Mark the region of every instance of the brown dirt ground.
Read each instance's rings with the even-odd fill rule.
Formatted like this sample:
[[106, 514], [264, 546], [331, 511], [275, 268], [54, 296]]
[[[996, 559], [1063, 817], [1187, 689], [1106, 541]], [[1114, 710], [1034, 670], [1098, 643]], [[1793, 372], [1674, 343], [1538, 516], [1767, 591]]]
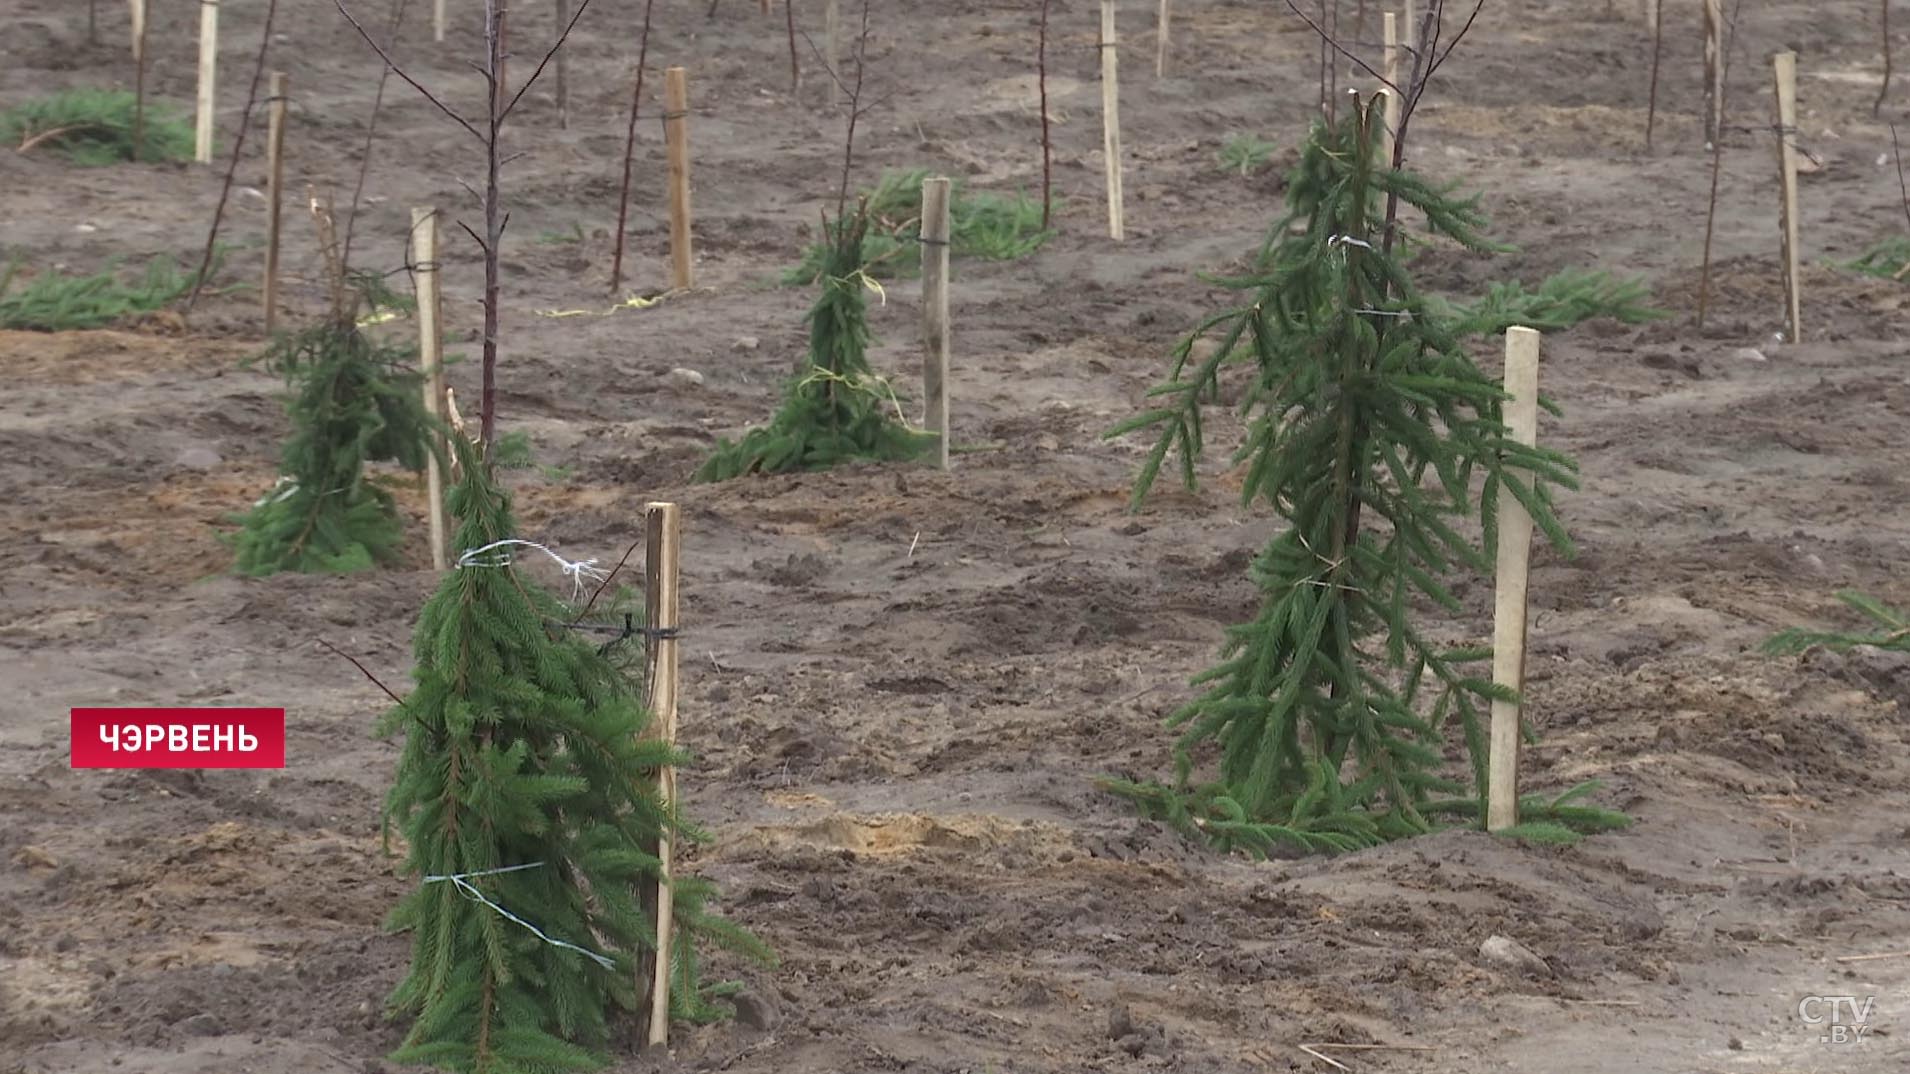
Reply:
[[[783, 958], [775, 971], [735, 965], [772, 1023], [682, 1031], [669, 1058], [621, 1053], [617, 1070], [857, 1071], [1328, 1070], [1302, 1043], [1411, 1045], [1327, 1054], [1365, 1072], [1895, 1072], [1910, 1068], [1910, 959], [1834, 960], [1910, 948], [1910, 767], [1904, 755], [1910, 668], [1875, 653], [1771, 660], [1754, 647], [1782, 625], [1848, 623], [1830, 594], [1845, 585], [1910, 605], [1904, 289], [1831, 270], [1902, 215], [1887, 126], [1868, 112], [1877, 85], [1873, 4], [1747, 5], [1732, 93], [1763, 123], [1768, 51], [1800, 50], [1803, 140], [1821, 164], [1803, 186], [1808, 343], [1773, 345], [1779, 319], [1769, 133], [1728, 138], [1711, 322], [1692, 326], [1708, 171], [1697, 131], [1696, 8], [1671, 12], [1656, 153], [1640, 150], [1650, 46], [1636, 13], [1607, 4], [1491, 3], [1412, 131], [1419, 166], [1482, 190], [1511, 256], [1424, 255], [1421, 282], [1456, 293], [1577, 264], [1646, 274], [1672, 318], [1640, 329], [1593, 323], [1549, 342], [1544, 384], [1568, 409], [1542, 435], [1583, 460], [1586, 488], [1563, 502], [1580, 557], [1538, 556], [1532, 636], [1533, 790], [1599, 777], [1636, 829], [1551, 850], [1457, 832], [1333, 860], [1226, 861], [1136, 819], [1088, 779], [1167, 769], [1166, 714], [1253, 598], [1242, 568], [1269, 528], [1219, 481], [1122, 511], [1141, 444], [1099, 439], [1159, 375], [1168, 343], [1219, 298], [1193, 274], [1236, 260], [1273, 213], [1278, 171], [1245, 181], [1215, 163], [1228, 134], [1296, 141], [1310, 115], [1312, 46], [1302, 26], [1268, 2], [1182, 0], [1170, 79], [1153, 79], [1150, 3], [1124, 2], [1129, 241], [1102, 239], [1094, 3], [1053, 5], [1059, 238], [1021, 264], [957, 263], [955, 425], [965, 452], [951, 474], [874, 467], [695, 488], [683, 480], [714, 437], [765, 417], [800, 347], [805, 292], [766, 284], [805, 239], [837, 176], [838, 118], [787, 93], [781, 28], [748, 4], [662, 3], [651, 56], [692, 70], [700, 289], [647, 310], [551, 320], [535, 310], [601, 307], [636, 0], [598, 0], [571, 64], [573, 125], [558, 131], [549, 93], [533, 92], [515, 126], [502, 414], [553, 468], [518, 479], [525, 533], [575, 554], [615, 558], [654, 498], [686, 505], [686, 791], [718, 838], [692, 861]], [[283, 424], [272, 381], [237, 367], [260, 333], [252, 292], [215, 296], [189, 323], [55, 336], [0, 333], [0, 683], [0, 1072], [379, 1072], [399, 1032], [379, 1016], [407, 949], [378, 924], [405, 884], [378, 848], [376, 810], [396, 750], [368, 736], [381, 696], [314, 642], [324, 637], [398, 683], [430, 571], [250, 581], [227, 576], [219, 525], [269, 486]], [[875, 3], [872, 57], [880, 104], [864, 127], [857, 172], [927, 165], [1003, 191], [1038, 184], [1032, 2]], [[7, 245], [40, 266], [193, 251], [219, 186], [208, 170], [155, 165], [77, 172], [43, 156], [0, 151]], [[287, 704], [292, 762], [283, 772], [103, 773], [67, 769], [65, 709], [83, 703]], [[276, 63], [291, 71], [293, 187], [349, 183], [377, 68], [329, 3], [282, 4]], [[361, 265], [399, 267], [409, 205], [464, 207], [472, 146], [395, 85], [357, 234]], [[56, 86], [128, 83], [123, 5], [101, 4], [101, 45], [86, 42], [84, 4], [10, 0], [0, 41], [0, 105]], [[398, 53], [463, 108], [474, 100], [475, 6], [459, 0], [450, 45], [431, 46], [418, 3]], [[665, 270], [659, 128], [643, 122], [632, 232], [636, 292], [659, 291]], [[196, 4], [155, 0], [153, 86], [189, 102]], [[229, 280], [257, 278], [263, 166], [249, 150], [227, 222]], [[1826, 1046], [1796, 1012], [1805, 994], [1877, 995], [1868, 1044]], [[874, 314], [878, 366], [909, 382], [917, 290], [900, 282]], [[259, 29], [257, 5], [227, 4], [222, 64], [228, 140]], [[288, 213], [291, 310], [319, 307], [304, 213]], [[453, 328], [471, 340], [476, 279], [468, 245], [446, 255]], [[1512, 936], [1548, 960], [1550, 975], [1520, 977], [1479, 957], [1491, 934]], [[1487, 633], [1490, 586], [1471, 582], [1452, 637]], [[550, 35], [547, 10], [525, 10], [514, 29], [522, 56]]]

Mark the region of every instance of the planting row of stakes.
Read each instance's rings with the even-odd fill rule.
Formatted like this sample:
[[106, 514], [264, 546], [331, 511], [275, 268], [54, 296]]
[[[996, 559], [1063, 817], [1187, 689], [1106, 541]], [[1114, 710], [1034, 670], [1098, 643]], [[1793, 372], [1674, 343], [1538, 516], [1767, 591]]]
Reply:
[[[1243, 499], [1283, 523], [1253, 562], [1260, 611], [1227, 631], [1219, 661], [1169, 723], [1180, 729], [1170, 781], [1102, 781], [1139, 808], [1226, 852], [1348, 851], [1454, 824], [1553, 842], [1622, 826], [1627, 818], [1589, 802], [1589, 784], [1548, 799], [1518, 794], [1528, 552], [1535, 532], [1569, 556], [1553, 490], [1576, 487], [1574, 460], [1536, 442], [1540, 335], [1598, 315], [1633, 321], [1654, 317], [1637, 282], [1567, 271], [1532, 289], [1505, 282], [1471, 303], [1420, 292], [1409, 269], [1412, 250], [1438, 244], [1492, 252], [1479, 205], [1404, 168], [1412, 108], [1459, 39], [1441, 40], [1445, 0], [1433, 0], [1417, 19], [1383, 12], [1385, 48], [1375, 93], [1333, 92], [1342, 67], [1322, 29], [1321, 105], [1264, 244], [1227, 283], [1238, 300], [1189, 329], [1144, 410], [1107, 434], [1153, 437], [1134, 489], [1136, 506], [1170, 461], [1192, 485], [1223, 378], [1241, 380]], [[710, 886], [670, 867], [676, 842], [704, 837], [681, 812], [675, 786], [678, 510], [648, 507], [642, 587], [555, 555], [522, 534], [496, 473], [512, 449], [496, 430], [502, 210], [498, 130], [553, 59], [561, 87], [563, 42], [590, 4], [559, 1], [557, 42], [515, 93], [506, 87], [503, 11], [484, 5], [486, 110], [475, 123], [392, 63], [382, 38], [338, 5], [387, 67], [473, 136], [487, 158], [482, 224], [466, 228], [484, 255], [482, 390], [473, 431], [442, 384], [439, 213], [415, 209], [411, 239], [418, 344], [372, 327], [405, 301], [350, 265], [351, 221], [341, 235], [328, 202], [311, 197], [330, 302], [306, 328], [280, 332], [277, 275], [287, 78], [272, 74], [267, 98], [270, 221], [264, 301], [271, 340], [260, 362], [286, 379], [291, 426], [278, 481], [240, 520], [232, 539], [242, 573], [357, 571], [398, 561], [404, 539], [394, 498], [366, 470], [379, 462], [426, 474], [432, 559], [443, 575], [416, 626], [414, 684], [379, 724], [404, 743], [385, 813], [418, 883], [390, 920], [413, 936], [413, 964], [390, 1004], [412, 1027], [395, 1058], [466, 1072], [586, 1069], [602, 1064], [616, 1012], [634, 1011], [648, 1042], [666, 1043], [670, 1021], [720, 1018], [725, 987], [700, 977], [698, 950], [712, 942], [768, 962], [764, 945], [710, 910]], [[859, 198], [851, 187], [869, 24], [847, 34], [830, 0], [824, 72], [847, 124], [841, 184], [819, 242], [793, 277], [816, 288], [805, 359], [769, 422], [715, 448], [694, 476], [703, 481], [824, 468], [852, 458], [949, 465], [950, 257], [957, 253], [1024, 256], [1048, 234], [1046, 182], [1036, 228], [1015, 224], [1029, 206], [966, 196], [940, 176], [889, 177]], [[869, 367], [866, 302], [877, 275], [920, 257], [927, 421], [909, 426], [893, 388]], [[664, 75], [673, 288], [692, 287], [688, 78], [678, 66]], [[1799, 338], [1793, 60], [1776, 61], [1787, 322]], [[1441, 645], [1421, 609], [1461, 610], [1447, 579], [1493, 569], [1498, 583], [1492, 646]], [[142, 96], [132, 130], [15, 131], [27, 145], [137, 157], [169, 120], [147, 115]], [[1123, 232], [1113, 1], [1101, 3], [1109, 234]], [[1863, 636], [1786, 632], [1773, 646], [1908, 644], [1903, 615], [1852, 595], [1881, 633]], [[39, 315], [117, 309], [95, 277], [78, 299], [47, 275], [26, 288]], [[515, 571], [524, 554], [559, 557], [575, 588], [552, 595]], [[1504, 382], [1487, 377], [1471, 356], [1478, 341], [1504, 336]], [[205, 60], [196, 150], [210, 161], [211, 60]], [[214, 266], [212, 238], [198, 274], [152, 285], [196, 292]], [[1157, 74], [1168, 66], [1170, 0], [1159, 2]], [[1047, 172], [1045, 1], [1037, 65], [1043, 88], [1043, 173]], [[216, 53], [216, 3], [205, 0], [202, 48]], [[143, 4], [134, 0], [136, 61], [144, 66]], [[1470, 762], [1455, 774], [1444, 749], [1456, 737]], [[435, 36], [444, 39], [447, 0], [435, 0]], [[792, 86], [801, 84], [790, 14]]]

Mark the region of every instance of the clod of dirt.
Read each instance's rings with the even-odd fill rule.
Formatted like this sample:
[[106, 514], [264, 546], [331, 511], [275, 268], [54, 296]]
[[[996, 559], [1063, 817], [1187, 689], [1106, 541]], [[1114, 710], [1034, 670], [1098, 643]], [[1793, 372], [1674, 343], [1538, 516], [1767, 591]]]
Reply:
[[223, 1028], [218, 1019], [209, 1013], [201, 1013], [189, 1017], [180, 1024], [180, 1029], [189, 1035], [198, 1036], [214, 1036], [223, 1032]]
[[223, 462], [222, 456], [214, 449], [201, 445], [196, 445], [183, 449], [175, 458], [175, 465], [184, 468], [198, 470], [208, 470], [218, 466]]
[[771, 585], [779, 587], [798, 587], [812, 585], [828, 575], [830, 568], [829, 562], [819, 555], [812, 553], [790, 554], [782, 564], [767, 560], [758, 560], [752, 566], [763, 573], [765, 578]]
[[773, 1003], [764, 996], [748, 990], [736, 993], [730, 1000], [734, 1008], [737, 1023], [745, 1027], [764, 1031], [773, 1030], [780, 1020], [779, 1013]]
[[737, 339], [732, 346], [733, 351], [744, 352], [758, 350], [761, 341], [755, 336], [744, 336]]
[[704, 376], [698, 371], [686, 368], [678, 367], [670, 370], [668, 376], [673, 384], [683, 387], [701, 387], [704, 383]]
[[24, 868], [36, 868], [53, 869], [58, 867], [58, 860], [42, 848], [34, 845], [27, 845], [20, 848], [12, 857], [13, 863]]
[[1523, 974], [1547, 977], [1554, 976], [1554, 972], [1547, 962], [1538, 955], [1511, 938], [1501, 935], [1493, 935], [1483, 942], [1480, 948], [1480, 955], [1490, 962]]
[[1125, 1005], [1118, 1005], [1109, 1011], [1108, 1026], [1108, 1038], [1117, 1041], [1135, 1034], [1135, 1027], [1131, 1012]]

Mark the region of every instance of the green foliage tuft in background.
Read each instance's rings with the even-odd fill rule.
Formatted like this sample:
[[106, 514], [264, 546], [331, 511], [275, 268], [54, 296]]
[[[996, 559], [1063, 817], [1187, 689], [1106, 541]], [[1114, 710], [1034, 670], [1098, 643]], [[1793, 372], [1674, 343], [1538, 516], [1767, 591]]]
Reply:
[[1616, 278], [1605, 272], [1565, 269], [1546, 279], [1533, 291], [1516, 281], [1491, 284], [1484, 296], [1471, 304], [1457, 305], [1430, 297], [1427, 304], [1454, 323], [1455, 331], [1464, 334], [1501, 335], [1513, 325], [1554, 332], [1603, 316], [1628, 324], [1638, 324], [1664, 317], [1664, 312], [1647, 305], [1648, 291], [1641, 278]]
[[1228, 171], [1237, 172], [1243, 177], [1247, 177], [1267, 163], [1278, 148], [1276, 144], [1249, 134], [1233, 135], [1225, 141], [1219, 154], [1220, 163]]
[[1872, 277], [1903, 281], [1910, 272], [1910, 236], [1894, 235], [1880, 240], [1865, 250], [1861, 256], [1849, 262], [1842, 263], [1841, 267]]
[[55, 332], [105, 327], [124, 319], [160, 310], [189, 292], [194, 279], [168, 258], [155, 257], [135, 282], [124, 282], [115, 262], [93, 275], [73, 276], [45, 270], [20, 282], [22, 268], [17, 260], [0, 273], [0, 328]]
[[[1042, 229], [1040, 201], [1018, 193], [1012, 196], [988, 192], [970, 192], [952, 181], [950, 212], [950, 250], [953, 257], [975, 257], [990, 260], [1013, 260], [1033, 254], [1053, 233]], [[919, 271], [918, 236], [921, 223], [921, 182], [931, 174], [928, 169], [883, 172], [874, 188], [861, 193], [860, 201], [866, 220], [861, 269], [876, 279], [909, 276]], [[823, 277], [832, 261], [834, 240], [826, 238], [806, 247], [801, 261], [783, 274], [781, 283], [792, 286], [810, 285]]]
[[1775, 654], [1799, 653], [1814, 646], [1821, 646], [1842, 652], [1861, 645], [1910, 653], [1910, 615], [1891, 608], [1875, 598], [1859, 592], [1847, 590], [1837, 594], [1840, 601], [1874, 624], [1876, 629], [1868, 633], [1812, 631], [1794, 627], [1781, 632], [1765, 642], [1764, 651]]
[[[0, 141], [15, 149], [28, 144], [36, 151], [53, 151], [82, 166], [99, 166], [134, 160], [136, 96], [132, 92], [112, 89], [74, 88], [24, 102], [0, 112]], [[149, 99], [146, 104], [137, 158], [143, 162], [189, 161], [194, 157], [195, 137], [191, 123], [178, 113]]]

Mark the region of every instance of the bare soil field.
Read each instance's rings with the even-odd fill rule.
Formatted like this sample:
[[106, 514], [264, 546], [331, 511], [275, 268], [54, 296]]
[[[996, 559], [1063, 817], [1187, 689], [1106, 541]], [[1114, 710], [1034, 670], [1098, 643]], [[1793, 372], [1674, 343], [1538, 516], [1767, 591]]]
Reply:
[[[779, 1072], [1332, 1071], [1300, 1045], [1387, 1044], [1324, 1053], [1357, 1074], [1869, 1074], [1910, 1070], [1910, 958], [1837, 959], [1910, 950], [1910, 664], [1870, 651], [1773, 659], [1756, 647], [1783, 626], [1847, 624], [1839, 587], [1910, 605], [1910, 383], [1904, 286], [1833, 268], [1905, 221], [1888, 126], [1910, 89], [1871, 116], [1880, 70], [1872, 3], [1745, 4], [1736, 42], [1710, 320], [1693, 325], [1710, 171], [1700, 128], [1698, 5], [1671, 6], [1654, 153], [1642, 149], [1651, 40], [1631, 5], [1491, 0], [1412, 126], [1413, 165], [1480, 191], [1508, 255], [1428, 251], [1414, 264], [1422, 286], [1457, 295], [1575, 265], [1645, 275], [1669, 318], [1637, 328], [1597, 321], [1548, 338], [1542, 385], [1566, 410], [1540, 436], [1582, 461], [1585, 487], [1561, 501], [1580, 556], [1538, 555], [1533, 587], [1530, 790], [1599, 779], [1636, 826], [1559, 849], [1455, 831], [1334, 859], [1230, 860], [1137, 817], [1091, 778], [1166, 775], [1172, 734], [1160, 725], [1256, 598], [1245, 568], [1274, 523], [1241, 507], [1216, 454], [1199, 492], [1163, 488], [1135, 515], [1125, 502], [1144, 444], [1101, 435], [1139, 407], [1175, 339], [1225, 296], [1195, 274], [1238, 265], [1277, 213], [1282, 173], [1314, 112], [1316, 42], [1281, 3], [1181, 0], [1169, 78], [1153, 77], [1152, 2], [1122, 3], [1128, 241], [1104, 238], [1095, 3], [1056, 0], [1051, 63], [1060, 234], [1025, 261], [955, 263], [954, 469], [877, 466], [696, 486], [687, 477], [716, 439], [767, 418], [801, 349], [809, 289], [775, 286], [834, 194], [843, 139], [816, 77], [792, 99], [781, 20], [746, 0], [658, 3], [651, 60], [690, 69], [699, 287], [646, 308], [608, 311], [608, 252], [640, 2], [597, 0], [570, 59], [570, 129], [539, 88], [513, 123], [500, 414], [544, 464], [513, 477], [525, 537], [614, 562], [652, 499], [685, 506], [683, 789], [713, 838], [689, 862], [782, 958], [774, 970], [716, 960], [747, 985], [749, 1018], [677, 1033], [667, 1056], [622, 1045], [614, 1069]], [[270, 485], [285, 425], [276, 380], [240, 367], [263, 335], [254, 289], [216, 294], [190, 317], [66, 335], [0, 332], [0, 1072], [11, 1074], [374, 1074], [403, 1031], [381, 1013], [409, 952], [380, 922], [409, 883], [380, 848], [378, 810], [398, 748], [370, 735], [385, 699], [319, 639], [405, 683], [415, 614], [433, 584], [415, 490], [410, 567], [343, 577], [234, 578], [220, 532]], [[862, 127], [855, 175], [927, 166], [985, 190], [1040, 189], [1034, 2], [875, 0], [870, 58], [879, 105]], [[90, 271], [114, 257], [197, 256], [224, 166], [76, 167], [0, 148], [5, 253]], [[284, 704], [291, 738], [283, 772], [97, 772], [68, 768], [67, 709], [78, 704]], [[379, 65], [329, 2], [281, 3], [272, 63], [291, 74], [291, 187], [351, 188]], [[412, 205], [466, 213], [481, 161], [469, 139], [394, 81], [356, 233], [361, 265], [399, 270]], [[132, 84], [123, 4], [101, 4], [101, 44], [72, 0], [6, 0], [0, 25], [0, 106], [63, 86]], [[1768, 53], [1800, 52], [1805, 343], [1773, 342], [1782, 325]], [[454, 102], [477, 101], [478, 7], [456, 0], [450, 41], [431, 43], [428, 5], [414, 4], [396, 54]], [[639, 127], [631, 293], [665, 290], [667, 226], [658, 100]], [[152, 0], [152, 88], [190, 104], [197, 3]], [[877, 368], [917, 385], [919, 287], [900, 279], [872, 311]], [[228, 214], [225, 283], [258, 279], [264, 164], [248, 148]], [[222, 142], [234, 135], [263, 5], [225, 4]], [[304, 318], [323, 303], [310, 226], [296, 196], [287, 214], [288, 311]], [[1826, 1044], [1798, 1007], [1807, 995], [1877, 997], [1864, 1044]], [[452, 229], [444, 265], [450, 325], [476, 357], [477, 255]], [[1274, 167], [1245, 179], [1216, 160], [1225, 138], [1250, 132], [1282, 146]], [[1452, 638], [1490, 635], [1491, 581], [1471, 580]], [[551, 34], [549, 4], [514, 15], [515, 73]], [[1521, 974], [1480, 956], [1488, 936], [1511, 936], [1548, 964]], [[450, 369], [460, 398], [474, 396], [474, 360]]]

